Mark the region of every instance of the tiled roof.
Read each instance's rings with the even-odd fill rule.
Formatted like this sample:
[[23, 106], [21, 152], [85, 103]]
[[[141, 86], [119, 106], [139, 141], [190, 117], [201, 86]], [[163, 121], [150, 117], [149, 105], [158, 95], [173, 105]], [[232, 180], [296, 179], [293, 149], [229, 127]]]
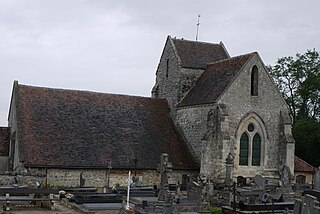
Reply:
[[210, 63], [225, 59], [227, 59], [229, 56], [224, 47], [222, 43], [221, 44], [217, 44], [201, 42], [192, 41], [181, 39], [172, 39], [178, 55], [181, 61], [181, 67], [190, 68], [206, 69], [208, 63]]
[[134, 158], [137, 157], [137, 168], [144, 169], [155, 169], [160, 161], [160, 155], [165, 152], [169, 154], [169, 159], [175, 169], [198, 169], [199, 167], [175, 127], [169, 113], [169, 107], [165, 99], [154, 99], [141, 97], [109, 94], [83, 91], [56, 89], [18, 85], [18, 90], [21, 131], [21, 143], [23, 143], [24, 165], [33, 166], [72, 167], [105, 168], [111, 160], [113, 168], [123, 169], [134, 168]]
[[242, 67], [250, 58], [254, 53], [249, 54], [231, 58], [214, 63], [209, 65], [197, 81], [195, 85], [178, 105], [178, 107], [197, 105], [212, 103], [216, 101], [223, 92], [229, 85]]
[[313, 172], [315, 171], [315, 167], [314, 167], [301, 159], [299, 157], [295, 156], [294, 159], [294, 171], [297, 172]]
[[10, 128], [6, 127], [0, 127], [0, 156], [7, 156], [9, 155], [9, 151], [10, 135]]

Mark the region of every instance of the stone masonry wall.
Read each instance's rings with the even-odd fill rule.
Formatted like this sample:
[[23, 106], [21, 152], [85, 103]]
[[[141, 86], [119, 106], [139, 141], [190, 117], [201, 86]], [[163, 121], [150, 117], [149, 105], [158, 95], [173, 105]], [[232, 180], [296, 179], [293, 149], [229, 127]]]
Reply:
[[[85, 186], [103, 187], [107, 185], [107, 174], [106, 170], [92, 169], [83, 170], [77, 169], [49, 169], [47, 177], [48, 184], [52, 186], [61, 186], [76, 187], [80, 185], [80, 175], [81, 171], [84, 179], [86, 179]], [[159, 175], [156, 170], [137, 170], [136, 174], [139, 178], [143, 185], [154, 185], [159, 183]], [[128, 174], [128, 170], [111, 170], [109, 186], [114, 186], [118, 185], [125, 186], [127, 185]], [[186, 174], [190, 176], [191, 178], [196, 179], [199, 171], [172, 170], [169, 174], [169, 183], [177, 183], [179, 180], [181, 184], [182, 175]], [[136, 172], [132, 171], [131, 170], [132, 177]]]
[[[242, 71], [217, 102], [216, 104], [197, 106], [184, 107], [177, 110], [176, 122], [182, 131], [195, 152], [199, 161], [203, 152], [207, 152], [205, 162], [201, 169], [201, 173], [214, 174], [218, 177], [224, 178], [225, 172], [225, 160], [230, 152], [235, 158], [235, 164], [233, 176], [253, 177], [257, 174], [262, 174], [271, 178], [278, 178], [279, 167], [284, 165], [283, 157], [284, 153], [281, 149], [282, 142], [280, 138], [280, 111], [284, 112], [288, 110], [286, 103], [271, 80], [265, 68], [258, 55], [254, 55], [252, 59], [247, 63]], [[262, 156], [263, 161], [261, 166], [239, 166], [239, 144], [241, 132], [238, 131], [247, 128], [241, 126], [249, 114], [255, 115], [261, 124], [264, 133], [258, 133], [264, 136], [262, 148], [263, 155]], [[219, 138], [208, 137], [212, 131], [210, 127], [209, 113], [219, 105], [219, 115], [218, 119], [220, 134]], [[259, 73], [258, 92], [258, 96], [251, 96], [251, 70], [254, 65], [257, 65]], [[221, 151], [220, 155], [215, 154], [217, 151]]]
[[[171, 39], [167, 39], [160, 61], [156, 73], [156, 82], [153, 88], [152, 93], [152, 97], [157, 98], [166, 98], [169, 104], [171, 111], [172, 116], [176, 115], [175, 114], [175, 107], [178, 101], [180, 85], [180, 76], [179, 70], [180, 68], [178, 59], [175, 53]], [[168, 64], [168, 69], [167, 67]]]
[[7, 172], [0, 172], [0, 186], [3, 187], [7, 187], [15, 185], [32, 187], [36, 187], [36, 182], [40, 183], [38, 184], [44, 183], [45, 179], [45, 174], [42, 172], [41, 171], [35, 172], [19, 173], [11, 172], [5, 171]]
[[176, 106], [190, 89], [192, 88], [196, 81], [203, 71], [202, 69], [195, 69], [181, 68], [179, 59], [177, 56], [171, 39], [167, 39], [156, 73], [156, 82], [153, 88], [152, 93], [152, 98], [164, 98], [168, 101], [173, 119], [175, 119], [176, 111]]
[[[218, 102], [226, 105], [229, 113], [230, 129], [230, 142], [225, 144], [223, 159], [227, 157], [229, 151], [233, 151], [235, 158], [235, 167], [234, 171], [235, 175], [243, 175], [251, 177], [259, 173], [264, 174], [267, 176], [276, 176], [280, 166], [284, 164], [281, 157], [280, 145], [282, 144], [280, 137], [279, 125], [280, 117], [280, 111], [288, 111], [287, 105], [268, 75], [258, 55], [254, 55], [252, 59], [246, 64], [242, 72], [238, 76]], [[238, 158], [239, 152], [239, 142], [240, 136], [237, 132], [241, 121], [249, 112], [253, 112], [258, 115], [264, 124], [266, 131], [266, 135], [263, 143], [264, 151], [263, 157], [264, 161], [262, 167], [255, 167], [239, 166], [239, 162]], [[251, 84], [251, 69], [255, 64], [258, 68], [258, 82], [258, 96], [250, 96]]]
[[179, 108], [177, 112], [176, 121], [177, 124], [182, 131], [183, 131], [184, 135], [188, 142], [191, 146], [195, 154], [197, 159], [200, 163], [201, 160], [202, 146], [202, 139], [205, 135], [207, 127], [207, 117], [208, 113], [213, 107], [213, 105], [205, 105], [203, 106], [191, 107]]

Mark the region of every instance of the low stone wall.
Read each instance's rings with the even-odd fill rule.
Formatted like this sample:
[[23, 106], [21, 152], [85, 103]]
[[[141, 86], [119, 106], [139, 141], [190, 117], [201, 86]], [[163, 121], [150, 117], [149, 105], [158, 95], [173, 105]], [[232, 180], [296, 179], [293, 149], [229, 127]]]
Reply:
[[7, 186], [5, 187], [16, 185], [27, 186], [31, 187], [35, 187], [37, 182], [40, 184], [45, 182], [45, 178], [46, 178], [44, 173], [40, 171], [38, 172], [29, 172], [19, 173], [6, 171], [4, 172], [0, 172], [0, 186]]
[[[82, 172], [82, 176], [85, 180], [85, 186], [103, 187], [107, 185], [108, 179], [107, 177], [108, 175], [106, 170], [94, 169], [88, 169], [84, 170], [78, 169], [48, 169], [47, 174], [47, 181], [50, 186], [63, 187], [65, 186], [72, 187], [80, 186], [80, 175]], [[138, 170], [134, 171], [131, 171], [131, 175], [139, 177], [139, 181], [144, 185], [154, 185], [159, 183], [159, 173], [155, 170]], [[109, 186], [115, 186], [119, 185], [122, 186], [126, 186], [128, 177], [128, 170], [111, 170], [110, 177]], [[190, 180], [197, 180], [198, 171], [174, 170], [169, 173], [169, 183], [176, 183], [179, 181], [181, 184], [182, 175], [189, 175]]]
[[[29, 172], [0, 172], [0, 186], [26, 185], [27, 186], [36, 186], [36, 181], [43, 186], [47, 185], [50, 187], [76, 187], [80, 186], [80, 173], [85, 180], [85, 186], [92, 186], [101, 188], [107, 186], [108, 179], [107, 177], [108, 175], [106, 170], [102, 169], [46, 169], [29, 169]], [[136, 175], [139, 179], [142, 185], [155, 185], [160, 183], [158, 171], [154, 170], [137, 170], [135, 171], [131, 171], [132, 176]], [[118, 185], [123, 186], [127, 185], [128, 174], [128, 170], [111, 170], [110, 177], [109, 185], [114, 187]], [[175, 183], [182, 182], [182, 176], [187, 174], [190, 178], [190, 180], [197, 180], [198, 171], [179, 170], [173, 170], [168, 173], [169, 177], [169, 183]]]

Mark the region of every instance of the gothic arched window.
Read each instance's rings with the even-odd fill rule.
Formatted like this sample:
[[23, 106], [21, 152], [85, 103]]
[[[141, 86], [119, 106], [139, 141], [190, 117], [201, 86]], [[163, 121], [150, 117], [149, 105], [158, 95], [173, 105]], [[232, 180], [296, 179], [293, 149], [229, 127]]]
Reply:
[[243, 133], [240, 139], [240, 154], [239, 165], [246, 165], [247, 167], [248, 163], [248, 159], [249, 145], [249, 139], [247, 134], [245, 133]]
[[238, 149], [238, 158], [237, 163], [238, 161], [239, 166], [252, 166], [256, 167], [263, 166], [264, 161], [265, 147], [267, 136], [263, 121], [259, 117], [252, 113], [243, 120], [245, 121], [240, 124], [237, 135], [239, 137], [237, 141]]
[[258, 69], [256, 65], [254, 65], [251, 72], [251, 96], [258, 96]]

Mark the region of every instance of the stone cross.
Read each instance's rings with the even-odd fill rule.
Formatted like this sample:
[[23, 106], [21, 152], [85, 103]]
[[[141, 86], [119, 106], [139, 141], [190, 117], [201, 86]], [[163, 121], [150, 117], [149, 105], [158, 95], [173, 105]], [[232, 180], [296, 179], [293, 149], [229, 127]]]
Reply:
[[290, 168], [288, 166], [284, 165], [281, 171], [281, 175], [282, 189], [287, 191], [291, 191], [292, 190], [291, 185], [291, 175]]
[[231, 153], [229, 153], [226, 159], [226, 171], [225, 186], [229, 187], [232, 186], [232, 170], [234, 162], [234, 158]]
[[316, 170], [314, 176], [314, 184], [313, 189], [316, 190], [320, 191], [320, 165]]
[[160, 174], [160, 181], [158, 199], [160, 201], [167, 201], [169, 200], [168, 189], [169, 191], [168, 182], [168, 172], [171, 171], [172, 165], [169, 161], [168, 154], [164, 153], [162, 154], [161, 155], [161, 162], [158, 166], [158, 169], [157, 169]]

